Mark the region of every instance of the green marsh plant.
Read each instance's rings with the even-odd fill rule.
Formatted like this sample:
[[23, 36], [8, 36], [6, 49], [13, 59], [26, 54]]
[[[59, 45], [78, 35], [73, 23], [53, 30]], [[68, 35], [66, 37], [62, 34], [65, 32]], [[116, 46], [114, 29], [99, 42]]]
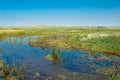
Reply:
[[26, 78], [27, 78], [26, 70], [25, 69], [25, 65], [23, 64], [19, 66], [15, 65], [17, 64], [11, 64], [9, 66], [6, 62], [6, 60], [0, 60], [0, 66], [1, 64], [0, 68], [1, 68], [0, 72], [0, 76], [2, 76], [2, 80], [20, 80], [18, 79], [23, 80]]

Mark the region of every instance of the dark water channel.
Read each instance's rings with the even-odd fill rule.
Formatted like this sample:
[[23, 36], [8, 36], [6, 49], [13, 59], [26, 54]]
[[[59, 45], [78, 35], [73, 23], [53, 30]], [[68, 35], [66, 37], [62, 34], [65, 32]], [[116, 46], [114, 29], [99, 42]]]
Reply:
[[35, 38], [37, 38], [33, 36], [31, 37], [16, 37], [6, 38], [0, 42], [0, 46], [1, 50], [0, 53], [1, 53], [3, 58], [6, 59], [7, 63], [9, 64], [13, 62], [16, 63], [25, 64], [27, 73], [27, 78], [24, 80], [106, 80], [104, 79], [108, 80], [109, 79], [109, 75], [102, 74], [102, 70], [99, 72], [96, 70], [101, 69], [108, 68], [114, 66], [113, 61], [116, 65], [120, 65], [120, 57], [114, 56], [115, 55], [98, 54], [100, 53], [91, 54], [84, 51], [72, 50], [58, 49], [57, 48], [60, 59], [57, 61], [48, 60], [44, 57], [47, 56], [45, 55], [52, 54], [53, 48], [49, 48], [43, 49], [39, 47], [33, 47], [28, 44], [31, 39]]

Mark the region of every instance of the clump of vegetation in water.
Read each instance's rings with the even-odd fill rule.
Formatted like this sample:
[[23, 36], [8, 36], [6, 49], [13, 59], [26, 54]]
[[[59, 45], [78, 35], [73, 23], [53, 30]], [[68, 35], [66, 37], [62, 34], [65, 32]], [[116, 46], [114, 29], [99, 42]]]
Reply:
[[53, 54], [49, 54], [45, 57], [47, 60], [58, 61], [60, 60], [60, 56], [57, 49], [55, 48], [53, 48], [52, 53]]
[[2, 76], [2, 80], [17, 80], [21, 79], [22, 80], [26, 78], [26, 74], [25, 65], [23, 64], [19, 66], [15, 65], [16, 64], [11, 64], [11, 66], [7, 64], [5, 60], [0, 60], [0, 69], [1, 67], [0, 75]]
[[53, 50], [52, 56], [55, 60], [59, 60], [60, 58], [60, 54], [59, 56], [58, 51], [55, 47]]
[[0, 48], [0, 52], [2, 49], [3, 48]]
[[115, 68], [116, 70], [112, 72], [110, 76], [110, 80], [120, 80], [120, 66], [117, 66], [116, 64]]

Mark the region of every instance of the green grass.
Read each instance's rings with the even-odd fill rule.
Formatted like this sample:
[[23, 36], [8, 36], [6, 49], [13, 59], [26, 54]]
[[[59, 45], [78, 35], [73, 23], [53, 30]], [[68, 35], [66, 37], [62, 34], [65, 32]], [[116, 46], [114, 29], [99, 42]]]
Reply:
[[99, 28], [101, 29], [97, 28], [82, 28], [76, 27], [78, 28], [70, 27], [72, 28], [60, 27], [56, 27], [58, 28], [53, 27], [49, 27], [45, 28], [47, 27], [43, 28], [44, 27], [40, 28], [24, 28], [20, 30], [24, 30], [26, 35], [41, 35], [54, 34], [54, 35], [57, 34], [68, 34], [72, 35], [81, 34], [86, 34], [100, 32], [115, 33], [119, 32], [120, 30], [120, 28]]
[[87, 49], [93, 52], [98, 52], [102, 53], [111, 54], [119, 55], [120, 57], [120, 44], [119, 46], [120, 42], [120, 36], [109, 36], [107, 37], [100, 37], [91, 39], [87, 42], [83, 43], [81, 43], [82, 46], [81, 47], [86, 49], [87, 51]]

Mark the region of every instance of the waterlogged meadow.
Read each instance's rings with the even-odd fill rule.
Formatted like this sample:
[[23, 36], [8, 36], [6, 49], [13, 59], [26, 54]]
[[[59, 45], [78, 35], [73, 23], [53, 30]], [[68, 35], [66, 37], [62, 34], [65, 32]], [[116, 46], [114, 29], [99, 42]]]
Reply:
[[77, 28], [70, 27], [72, 28], [58, 27], [36, 27], [32, 28], [0, 28], [0, 79], [3, 80], [120, 80], [120, 28], [81, 28], [75, 27]]

